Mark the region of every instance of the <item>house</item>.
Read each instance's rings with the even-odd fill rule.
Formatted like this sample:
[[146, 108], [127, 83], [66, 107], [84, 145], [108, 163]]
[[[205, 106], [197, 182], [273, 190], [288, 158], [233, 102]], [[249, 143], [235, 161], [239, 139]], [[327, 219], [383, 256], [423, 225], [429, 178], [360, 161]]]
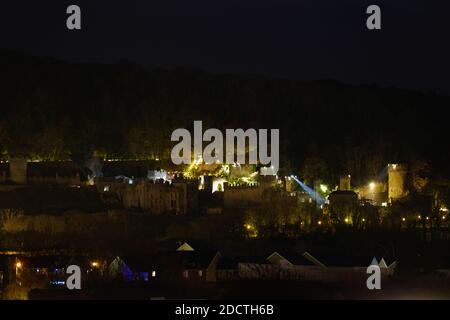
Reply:
[[[233, 259], [225, 258], [221, 259], [217, 266], [217, 281], [228, 281], [249, 279], [258, 280], [292, 280], [312, 282], [346, 282], [363, 281], [367, 276], [366, 270], [370, 263], [370, 257], [354, 257], [334, 256], [330, 255], [317, 257], [307, 252], [302, 254], [285, 252], [274, 252], [266, 257], [241, 257]], [[382, 271], [382, 276], [386, 278], [393, 274], [396, 262], [388, 266], [383, 258], [379, 262], [375, 258], [376, 265], [379, 265]]]
[[219, 261], [217, 265], [216, 272], [216, 281], [218, 282], [231, 281], [239, 279], [238, 270], [238, 259], [233, 259], [226, 257], [222, 257]]
[[303, 256], [313, 263], [314, 267], [310, 268], [307, 272], [306, 278], [312, 281], [331, 282], [360, 282], [367, 278], [367, 267], [371, 265], [378, 265], [381, 269], [381, 275], [386, 279], [392, 275], [393, 275], [397, 262], [395, 261], [388, 266], [383, 258], [380, 260], [384, 263], [379, 263], [376, 257], [371, 258], [367, 256], [349, 256], [328, 254], [314, 255], [306, 251]]
[[105, 267], [103, 274], [105, 279], [113, 281], [124, 281], [128, 282], [133, 281], [135, 277], [134, 273], [131, 268], [121, 257], [117, 256]]
[[211, 282], [215, 282], [217, 279], [217, 272], [216, 272], [218, 263], [222, 257], [220, 252], [191, 252], [185, 251], [183, 252], [177, 252], [180, 256], [181, 261], [181, 265], [183, 269], [182, 274], [183, 279], [188, 280], [197, 280]]
[[241, 258], [237, 265], [239, 278], [244, 279], [299, 279], [302, 277], [294, 274], [300, 272], [299, 267], [304, 268], [313, 266], [312, 263], [301, 255], [296, 253], [284, 253], [274, 252], [265, 258], [258, 257], [248, 258]]
[[161, 253], [157, 255], [144, 257], [115, 257], [107, 267], [105, 271], [105, 278], [114, 281], [137, 282], [148, 282], [157, 281], [161, 282], [182, 281], [205, 281], [212, 282], [216, 281], [216, 267], [222, 255], [218, 252], [201, 252], [189, 250], [184, 251], [168, 252]]

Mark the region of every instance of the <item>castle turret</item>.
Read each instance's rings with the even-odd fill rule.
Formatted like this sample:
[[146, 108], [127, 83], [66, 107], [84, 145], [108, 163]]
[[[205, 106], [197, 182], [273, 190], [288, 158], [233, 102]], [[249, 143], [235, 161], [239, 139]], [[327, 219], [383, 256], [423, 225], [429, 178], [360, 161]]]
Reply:
[[403, 165], [395, 164], [388, 164], [388, 197], [389, 201], [396, 200], [406, 196], [407, 192], [405, 187], [406, 169]]
[[341, 175], [340, 177], [339, 190], [344, 191], [352, 190], [351, 189], [351, 175], [347, 174], [349, 175]]

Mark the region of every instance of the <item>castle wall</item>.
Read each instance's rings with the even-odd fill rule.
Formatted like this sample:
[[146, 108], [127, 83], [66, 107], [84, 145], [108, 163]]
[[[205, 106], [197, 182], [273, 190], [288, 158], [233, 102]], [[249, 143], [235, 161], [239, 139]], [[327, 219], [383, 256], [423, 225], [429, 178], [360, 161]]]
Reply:
[[126, 208], [137, 208], [149, 211], [154, 214], [160, 214], [170, 212], [178, 214], [182, 214], [186, 213], [188, 207], [187, 200], [187, 188], [181, 184], [171, 185], [167, 183], [155, 183], [145, 180], [130, 184], [125, 182], [108, 179], [97, 179], [96, 182], [97, 189], [102, 195], [113, 194], [117, 195], [122, 205]]
[[224, 207], [234, 207], [243, 208], [257, 206], [261, 203], [262, 198], [263, 188], [259, 186], [253, 187], [241, 186], [243, 187], [233, 187], [225, 186], [224, 195]]

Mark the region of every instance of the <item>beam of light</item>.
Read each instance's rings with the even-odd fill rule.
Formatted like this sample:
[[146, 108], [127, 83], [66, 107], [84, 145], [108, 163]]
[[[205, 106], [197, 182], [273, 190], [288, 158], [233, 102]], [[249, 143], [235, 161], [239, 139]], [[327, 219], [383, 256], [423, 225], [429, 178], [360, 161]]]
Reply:
[[375, 180], [378, 181], [383, 181], [387, 178], [388, 174], [388, 165], [386, 165], [379, 173], [376, 178]]
[[318, 203], [320, 204], [324, 204], [325, 203], [325, 199], [316, 192], [301, 181], [294, 176], [292, 174], [290, 177], [299, 184], [302, 189], [314, 200]]

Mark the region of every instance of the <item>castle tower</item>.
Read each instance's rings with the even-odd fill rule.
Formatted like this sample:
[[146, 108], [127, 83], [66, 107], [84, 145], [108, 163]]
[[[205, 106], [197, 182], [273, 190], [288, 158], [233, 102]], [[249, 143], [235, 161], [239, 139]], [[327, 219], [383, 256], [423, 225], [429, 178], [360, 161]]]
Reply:
[[406, 173], [406, 169], [404, 166], [397, 164], [388, 164], [388, 197], [389, 201], [400, 199], [406, 195], [405, 183]]
[[349, 175], [341, 175], [340, 177], [339, 190], [343, 191], [346, 190], [351, 190], [351, 175], [347, 174]]

